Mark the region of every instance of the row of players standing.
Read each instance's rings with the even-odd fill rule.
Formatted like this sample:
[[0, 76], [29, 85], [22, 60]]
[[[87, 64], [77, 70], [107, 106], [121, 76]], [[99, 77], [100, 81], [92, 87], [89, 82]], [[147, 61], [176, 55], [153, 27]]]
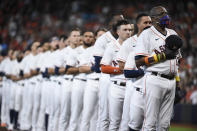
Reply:
[[[80, 31], [75, 29], [71, 32], [69, 38], [69, 46], [65, 48], [62, 40], [53, 39], [50, 45], [50, 51], [47, 42], [39, 48], [39, 42], [35, 42], [31, 47], [32, 52], [24, 57], [21, 61], [17, 63], [16, 56], [20, 56], [17, 51], [13, 53], [12, 60], [5, 58], [1, 63], [1, 70], [8, 76], [2, 80], [3, 88], [2, 114], [1, 119], [3, 123], [7, 123], [10, 129], [16, 126], [19, 112], [19, 121], [21, 130], [28, 130], [31, 128], [36, 131], [45, 130], [73, 131], [77, 130], [86, 131], [92, 130], [105, 131], [109, 130], [114, 131], [118, 130], [123, 131], [134, 130], [140, 130], [144, 122], [144, 129], [150, 130], [155, 130], [158, 123], [158, 129], [164, 130], [168, 129], [172, 112], [172, 108], [175, 91], [175, 79], [163, 79], [158, 76], [153, 76], [152, 71], [168, 74], [171, 69], [175, 74], [177, 70], [176, 63], [172, 60], [166, 60], [167, 64], [161, 63], [154, 65], [153, 70], [148, 70], [144, 73], [145, 69], [141, 69], [135, 60], [136, 54], [143, 56], [153, 56], [155, 50], [161, 52], [163, 48], [165, 38], [171, 34], [176, 34], [173, 30], [167, 29], [165, 24], [162, 24], [158, 18], [162, 18], [168, 16], [165, 8], [159, 6], [152, 9], [153, 10], [151, 16], [145, 14], [141, 14], [135, 19], [138, 27], [138, 34], [131, 36], [133, 28], [129, 22], [119, 15], [115, 16], [111, 22], [111, 30], [106, 32], [103, 30], [99, 33], [105, 33], [97, 39], [94, 46], [92, 46], [94, 42], [94, 34], [90, 31], [86, 31], [83, 35], [84, 41], [82, 46], [79, 46]], [[158, 79], [159, 84], [164, 83], [170, 96], [166, 98], [165, 102], [161, 101], [165, 97], [157, 95], [162, 92], [156, 88], [154, 95], [151, 90], [149, 95], [145, 95], [145, 88], [143, 86], [150, 82], [150, 88], [155, 86], [152, 79]], [[151, 17], [154, 23], [151, 27]], [[146, 27], [150, 28], [143, 31]], [[59, 50], [56, 50], [58, 44]], [[145, 102], [145, 98], [149, 99]], [[152, 42], [152, 39], [157, 41]], [[148, 94], [148, 89], [146, 91]]]

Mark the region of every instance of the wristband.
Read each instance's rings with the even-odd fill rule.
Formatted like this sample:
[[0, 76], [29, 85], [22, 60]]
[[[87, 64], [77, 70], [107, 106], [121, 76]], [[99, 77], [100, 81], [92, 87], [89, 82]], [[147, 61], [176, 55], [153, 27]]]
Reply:
[[59, 75], [59, 67], [55, 66], [55, 75]]
[[153, 55], [155, 62], [156, 63], [158, 63], [158, 59], [156, 54]]
[[145, 56], [144, 61], [145, 59], [145, 64], [148, 65], [150, 64], [147, 56], [146, 58]]
[[39, 73], [40, 69], [41, 68], [36, 68], [37, 73]]
[[65, 68], [65, 72], [66, 74], [67, 70], [72, 66], [66, 65]]
[[176, 76], [176, 82], [180, 82], [180, 77], [178, 76]]
[[166, 56], [165, 53], [162, 53], [164, 58], [164, 60], [166, 60]]

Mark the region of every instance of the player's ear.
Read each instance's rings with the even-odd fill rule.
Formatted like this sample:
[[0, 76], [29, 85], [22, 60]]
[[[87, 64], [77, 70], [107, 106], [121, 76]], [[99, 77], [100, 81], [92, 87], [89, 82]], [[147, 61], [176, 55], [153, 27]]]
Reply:
[[119, 37], [120, 33], [120, 28], [117, 28], [116, 32], [118, 35]]

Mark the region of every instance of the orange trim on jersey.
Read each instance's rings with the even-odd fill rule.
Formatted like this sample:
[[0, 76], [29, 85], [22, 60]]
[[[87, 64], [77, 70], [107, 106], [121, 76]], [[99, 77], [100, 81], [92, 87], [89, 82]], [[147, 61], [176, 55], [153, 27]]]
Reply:
[[117, 61], [126, 62], [126, 61], [120, 58], [118, 58]]
[[148, 54], [142, 53], [136, 53], [136, 55], [140, 55], [149, 56]]
[[[117, 40], [112, 39], [110, 36], [109, 37], [107, 33], [106, 36], [112, 40], [117, 48], [120, 49], [116, 44]], [[118, 43], [119, 43], [119, 42], [118, 41]]]
[[135, 70], [137, 68], [126, 68], [123, 70]]
[[101, 65], [101, 72], [108, 74], [122, 74], [122, 70], [121, 72], [119, 67], [113, 67], [109, 65]]
[[99, 56], [99, 54], [95, 54], [92, 56], [97, 56], [104, 57], [100, 54]]
[[165, 39], [163, 39], [160, 35], [155, 32], [150, 28], [152, 31], [152, 32], [165, 41]]
[[146, 93], [146, 81], [147, 75], [145, 78], [145, 106], [144, 113], [144, 117], [143, 130], [144, 131], [144, 128], [146, 120], [146, 116], [147, 106]]
[[135, 42], [136, 42], [136, 39], [133, 37], [135, 36], [132, 37]]

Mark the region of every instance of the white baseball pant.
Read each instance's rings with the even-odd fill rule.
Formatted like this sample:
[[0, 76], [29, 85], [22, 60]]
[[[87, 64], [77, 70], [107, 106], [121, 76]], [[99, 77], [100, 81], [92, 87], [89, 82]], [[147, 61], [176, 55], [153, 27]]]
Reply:
[[38, 116], [38, 120], [36, 124], [37, 126], [37, 131], [43, 131], [47, 130], [45, 128], [45, 115], [47, 103], [47, 92], [48, 88], [47, 88], [49, 84], [49, 79], [44, 78], [42, 83], [41, 84], [41, 95], [40, 108]]
[[100, 131], [108, 131], [109, 125], [109, 111], [108, 96], [109, 98], [108, 92], [110, 84], [110, 76], [107, 74], [103, 74], [102, 72], [100, 77], [99, 84], [99, 101], [98, 106], [99, 104], [98, 113], [98, 125], [97, 130]]
[[86, 80], [82, 80], [75, 78], [77, 79], [74, 79], [72, 88], [71, 99], [71, 114], [69, 126], [69, 131], [77, 131], [79, 123], [79, 118], [80, 118], [83, 107], [83, 100], [84, 90], [86, 82]]
[[29, 80], [28, 79], [25, 83], [25, 84], [22, 95], [23, 99], [22, 106], [23, 104], [21, 114], [20, 129], [23, 130], [29, 130], [31, 128], [32, 120], [32, 113], [33, 103], [32, 105], [33, 101], [33, 91], [36, 84], [36, 83]]
[[50, 113], [49, 118], [49, 126], [48, 131], [53, 131], [58, 129], [59, 123], [60, 112], [61, 102], [61, 94], [60, 96], [61, 92], [62, 88], [61, 89], [62, 84], [61, 84], [62, 82], [60, 81], [55, 77], [52, 82], [51, 85], [53, 86], [52, 90], [53, 94], [51, 97], [53, 98], [52, 101], [51, 115]]
[[145, 95], [144, 104], [145, 102], [144, 109], [145, 115], [143, 127], [144, 131], [155, 130], [156, 130], [157, 124], [158, 123], [159, 131], [164, 131], [169, 129], [171, 117], [173, 111], [173, 107], [175, 94], [175, 87], [176, 83], [175, 79], [171, 80], [159, 76], [155, 76], [148, 73], [145, 74], [145, 78], [143, 81], [142, 85], [145, 90]]
[[142, 127], [144, 119], [144, 93], [142, 89], [138, 88], [132, 87], [135, 91], [134, 90], [133, 94], [131, 98], [130, 105], [130, 112], [129, 117], [130, 115], [129, 127], [132, 129], [136, 130], [140, 130]]
[[7, 91], [6, 93], [6, 88], [8, 84], [6, 79], [3, 79], [2, 84], [2, 99], [1, 112], [1, 123], [6, 123], [7, 120], [5, 119], [7, 119], [6, 114], [6, 110], [7, 112], [6, 107], [7, 106], [8, 106], [6, 102], [6, 98], [7, 94], [6, 96]]
[[[90, 131], [90, 126], [91, 120], [93, 117], [97, 107], [98, 101], [98, 93], [99, 89], [98, 88], [99, 82], [98, 80], [94, 80], [88, 79], [86, 85], [85, 91], [84, 91], [83, 108], [82, 114], [81, 125], [80, 131]], [[96, 126], [95, 129], [93, 130], [96, 130]]]
[[129, 131], [129, 127], [128, 125], [130, 118], [127, 116], [129, 116], [130, 108], [130, 102], [134, 91], [135, 91], [133, 87], [133, 83], [132, 80], [127, 80], [126, 87], [125, 96], [124, 100], [123, 109], [122, 118], [120, 126], [119, 131]]
[[109, 116], [110, 120], [109, 131], [118, 131], [119, 129], [122, 116], [123, 108], [124, 99], [125, 95], [126, 86], [122, 86], [115, 84], [112, 82], [111, 83], [109, 93]]
[[70, 114], [71, 110], [70, 112], [71, 100], [71, 93], [72, 83], [73, 83], [71, 79], [69, 78], [67, 78], [71, 80], [64, 80], [62, 83], [61, 89], [62, 88], [60, 96], [61, 96], [61, 108], [59, 123], [59, 131], [68, 131], [69, 122], [70, 118]]
[[37, 131], [37, 125], [38, 117], [40, 109], [41, 99], [42, 84], [42, 81], [39, 79], [36, 83], [35, 87], [33, 91], [33, 105], [32, 120], [32, 131]]

